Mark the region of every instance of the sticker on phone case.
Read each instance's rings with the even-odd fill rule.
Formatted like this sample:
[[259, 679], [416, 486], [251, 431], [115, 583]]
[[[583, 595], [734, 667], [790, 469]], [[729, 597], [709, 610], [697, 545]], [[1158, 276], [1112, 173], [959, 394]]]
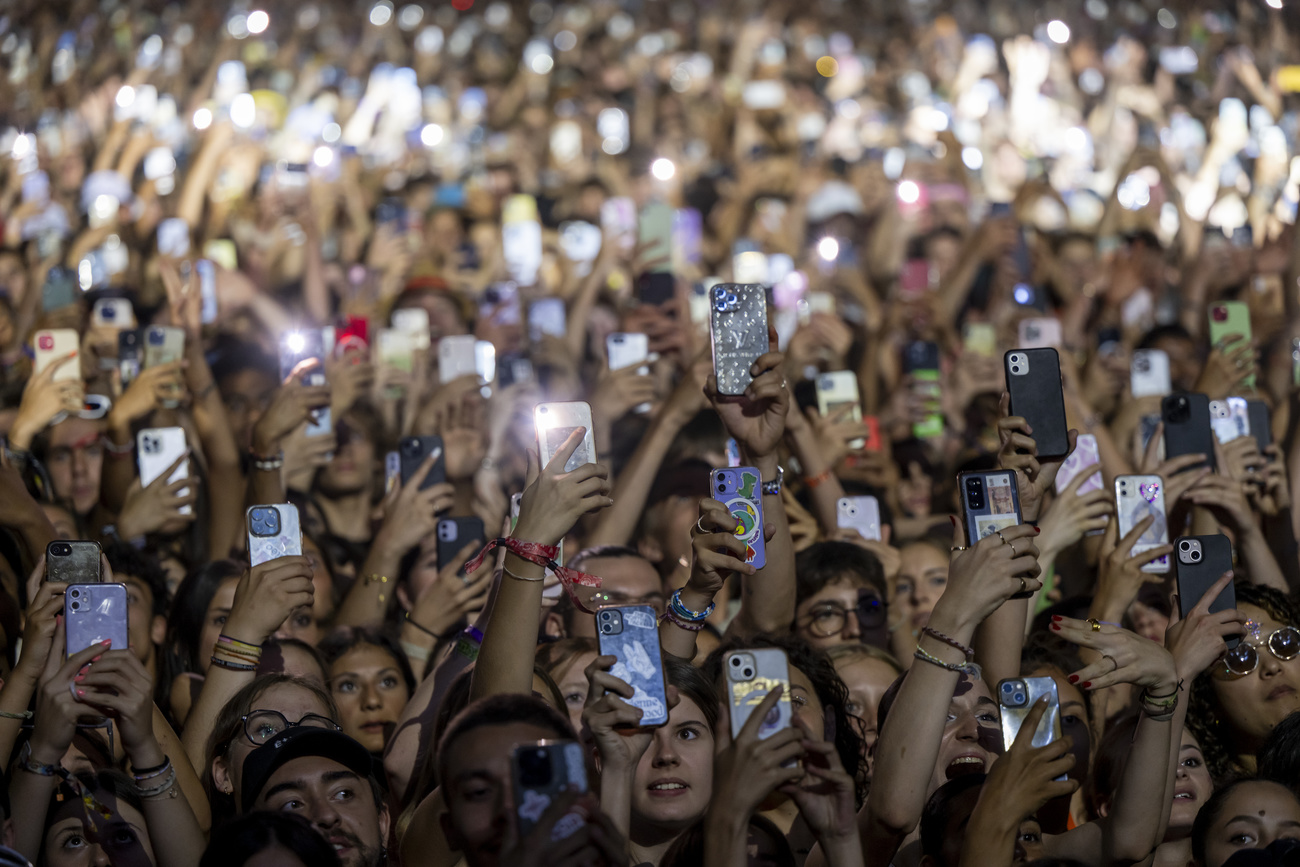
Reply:
[[518, 809], [520, 816], [534, 823], [538, 822], [543, 814], [550, 805], [551, 801], [550, 797], [534, 790], [526, 790], [523, 796], [522, 802]]

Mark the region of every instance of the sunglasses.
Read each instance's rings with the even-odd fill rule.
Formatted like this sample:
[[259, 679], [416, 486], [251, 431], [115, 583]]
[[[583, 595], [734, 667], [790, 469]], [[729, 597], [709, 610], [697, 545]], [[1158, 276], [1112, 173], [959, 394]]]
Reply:
[[[1292, 626], [1284, 626], [1273, 631], [1261, 642], [1275, 658], [1281, 661], [1290, 661], [1300, 655], [1300, 630]], [[1259, 662], [1259, 651], [1257, 646], [1243, 640], [1234, 648], [1228, 651], [1224, 658], [1224, 664], [1228, 674], [1238, 676], [1249, 675], [1257, 669]], [[1248, 631], [1254, 624], [1254, 634], [1258, 636], [1258, 625], [1247, 622]]]

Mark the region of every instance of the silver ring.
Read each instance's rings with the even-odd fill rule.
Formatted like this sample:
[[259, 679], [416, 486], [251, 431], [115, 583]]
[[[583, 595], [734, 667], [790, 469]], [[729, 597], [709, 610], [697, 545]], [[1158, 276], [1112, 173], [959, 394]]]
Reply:
[[707, 534], [710, 532], [702, 527], [702, 520], [703, 516], [701, 515], [697, 520], [696, 525], [696, 529], [702, 534]]
[[71, 680], [68, 685], [71, 694], [74, 700], [79, 702], [80, 700], [79, 696], [77, 695], [76, 682]]
[[1112, 672], [1118, 670], [1120, 667], [1118, 663], [1112, 656], [1108, 655], [1103, 655], [1103, 658], [1110, 660], [1113, 664], [1115, 666]]
[[[1014, 558], [1019, 555], [1015, 548], [1013, 543], [1007, 543], [1011, 550]], [[1023, 591], [1023, 586], [1022, 589]]]

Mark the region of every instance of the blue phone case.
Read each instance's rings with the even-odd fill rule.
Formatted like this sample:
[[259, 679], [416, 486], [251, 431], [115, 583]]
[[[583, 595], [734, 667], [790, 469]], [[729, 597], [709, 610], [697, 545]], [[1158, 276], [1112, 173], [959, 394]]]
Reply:
[[710, 490], [713, 497], [724, 504], [739, 523], [735, 535], [747, 544], [746, 562], [758, 569], [765, 567], [765, 542], [763, 534], [764, 521], [762, 507], [761, 476], [758, 470], [751, 466], [712, 470]]
[[669, 719], [656, 613], [652, 607], [641, 605], [607, 606], [599, 609], [596, 614], [600, 655], [614, 655], [618, 660], [610, 673], [634, 687], [634, 695], [626, 702], [642, 710], [641, 726], [653, 726], [665, 724]]

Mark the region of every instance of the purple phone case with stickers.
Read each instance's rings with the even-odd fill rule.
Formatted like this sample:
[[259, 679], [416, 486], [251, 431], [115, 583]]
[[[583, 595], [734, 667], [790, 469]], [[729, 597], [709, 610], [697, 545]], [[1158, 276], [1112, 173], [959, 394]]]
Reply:
[[747, 545], [746, 562], [758, 569], [765, 567], [765, 543], [763, 531], [764, 524], [762, 506], [761, 479], [759, 471], [752, 466], [712, 470], [711, 476], [711, 495], [726, 506], [739, 523], [735, 535]]

